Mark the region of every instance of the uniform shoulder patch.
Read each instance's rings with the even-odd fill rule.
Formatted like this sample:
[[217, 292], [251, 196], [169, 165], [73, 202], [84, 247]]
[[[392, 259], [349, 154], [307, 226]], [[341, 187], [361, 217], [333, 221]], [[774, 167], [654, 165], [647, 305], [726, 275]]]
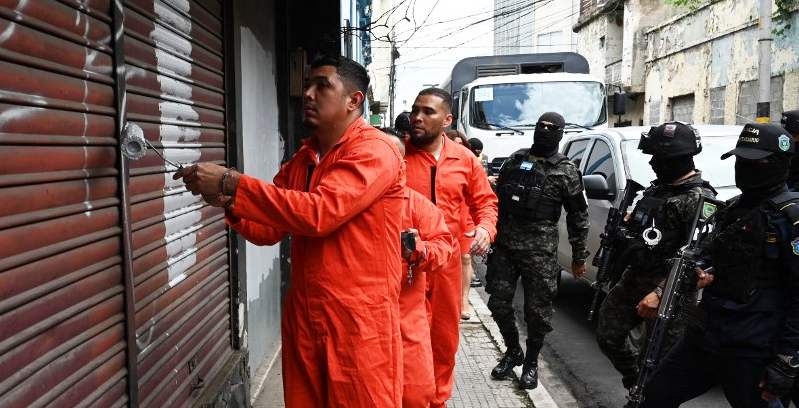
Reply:
[[786, 135], [782, 135], [778, 137], [778, 145], [781, 150], [787, 152], [790, 148], [790, 138]]
[[708, 202], [704, 202], [703, 204], [702, 213], [702, 217], [706, 219], [711, 217], [712, 215], [716, 213], [717, 209], [717, 206], [713, 204]]
[[799, 256], [799, 236], [792, 241], [791, 242], [791, 246], [793, 254]]

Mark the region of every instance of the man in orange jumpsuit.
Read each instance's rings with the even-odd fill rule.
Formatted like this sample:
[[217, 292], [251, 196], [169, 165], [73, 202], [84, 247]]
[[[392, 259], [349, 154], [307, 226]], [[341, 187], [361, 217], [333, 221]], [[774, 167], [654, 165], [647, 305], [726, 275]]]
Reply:
[[193, 193], [202, 194], [210, 204], [224, 206], [231, 226], [256, 243], [273, 244], [286, 234], [292, 234], [291, 258], [293, 263], [290, 286], [283, 305], [282, 331], [284, 390], [286, 406], [293, 408], [330, 407], [400, 407], [402, 391], [401, 341], [398, 302], [402, 279], [400, 241], [404, 183], [401, 154], [391, 141], [361, 119], [363, 101], [369, 81], [364, 67], [343, 57], [328, 57], [314, 61], [304, 96], [304, 118], [313, 135], [289, 162], [283, 165], [273, 185], [209, 163], [203, 163], [187, 168], [179, 174]]
[[[445, 137], [444, 128], [452, 123], [451, 96], [445, 90], [431, 87], [420, 92], [413, 105], [411, 116], [412, 131], [406, 154], [407, 176], [407, 185], [432, 201], [442, 212], [448, 227], [456, 241], [462, 237], [474, 237], [470, 250], [477, 255], [485, 255], [496, 233], [497, 211], [497, 199], [488, 182], [484, 169], [472, 152]], [[436, 396], [431, 407], [443, 406], [451, 394], [454, 377], [455, 356], [458, 348], [461, 301], [461, 261], [459, 256], [453, 256], [446, 267], [439, 273], [431, 275], [428, 297], [431, 314], [431, 333], [436, 381]], [[462, 222], [464, 204], [468, 207], [476, 225], [474, 231], [463, 231]], [[453, 253], [460, 254], [459, 244]]]
[[[416, 237], [414, 253], [403, 248], [403, 267], [406, 272], [399, 299], [403, 345], [403, 408], [427, 408], [435, 395], [435, 385], [430, 333], [426, 302], [426, 289], [427, 281], [432, 274], [439, 273], [453, 255], [453, 238], [447, 227], [443, 216], [433, 203], [416, 191], [406, 187], [402, 222], [403, 230], [411, 233]], [[400, 151], [404, 156], [405, 146], [399, 136], [392, 137]]]

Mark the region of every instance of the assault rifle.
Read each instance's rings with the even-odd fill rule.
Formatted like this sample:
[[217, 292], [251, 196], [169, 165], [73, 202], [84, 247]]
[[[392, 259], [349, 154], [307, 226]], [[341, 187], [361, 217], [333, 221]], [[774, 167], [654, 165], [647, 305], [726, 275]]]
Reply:
[[[630, 393], [629, 399], [633, 407], [638, 407], [643, 401], [643, 394], [644, 388], [654, 372], [661, 358], [662, 344], [670, 324], [677, 317], [684, 302], [696, 289], [695, 268], [701, 265], [700, 260], [705, 238], [712, 232], [718, 210], [725, 206], [723, 202], [700, 196], [698, 206], [686, 239], [687, 243], [678, 250], [675, 257], [670, 260], [670, 270], [658, 309], [658, 313], [651, 330], [641, 369], [636, 384]], [[707, 272], [711, 271], [713, 267], [704, 269]]]
[[626, 232], [623, 224], [625, 211], [632, 203], [638, 192], [644, 189], [642, 185], [628, 178], [622, 198], [617, 208], [610, 208], [608, 212], [607, 218], [603, 233], [600, 234], [600, 246], [592, 261], [592, 265], [597, 267], [597, 280], [592, 285], [595, 291], [594, 296], [588, 316], [588, 320], [592, 321], [599, 306], [602, 296], [603, 287], [613, 281], [612, 270], [616, 252], [620, 242], [625, 239]]

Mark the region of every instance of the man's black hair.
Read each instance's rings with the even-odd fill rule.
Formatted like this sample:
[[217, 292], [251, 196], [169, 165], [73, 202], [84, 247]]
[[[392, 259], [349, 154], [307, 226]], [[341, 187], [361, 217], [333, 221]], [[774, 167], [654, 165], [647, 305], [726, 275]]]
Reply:
[[379, 127], [381, 128], [377, 128], [384, 133], [401, 139], [402, 137], [400, 133], [396, 130], [394, 128], [388, 127]]
[[346, 57], [340, 56], [319, 55], [311, 62], [311, 69], [318, 68], [324, 66], [332, 66], [336, 68], [337, 73], [345, 83], [345, 86], [351, 86], [350, 90], [363, 92], [365, 102], [370, 80], [366, 69], [360, 64]]
[[440, 88], [433, 87], [427, 88], [419, 92], [419, 96], [427, 95], [431, 95], [436, 96], [443, 100], [444, 103], [447, 108], [447, 110], [451, 113], [453, 103], [451, 94], [445, 90]]

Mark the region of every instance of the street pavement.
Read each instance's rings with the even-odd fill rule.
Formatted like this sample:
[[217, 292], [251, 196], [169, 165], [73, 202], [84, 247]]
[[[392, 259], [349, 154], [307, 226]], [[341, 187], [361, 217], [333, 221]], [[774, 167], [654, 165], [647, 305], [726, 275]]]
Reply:
[[[593, 327], [586, 319], [593, 293], [586, 283], [573, 280], [568, 273], [564, 273], [558, 296], [555, 303], [555, 314], [553, 320], [554, 331], [546, 337], [542, 357], [548, 364], [549, 375], [558, 385], [545, 383], [559, 407], [571, 406], [574, 398], [577, 402], [577, 406], [588, 408], [619, 408], [625, 404], [627, 392], [621, 385], [621, 377], [598, 348]], [[685, 408], [706, 408], [729, 407], [720, 388], [716, 388], [699, 398], [681, 406]], [[523, 345], [526, 338], [526, 327], [522, 311], [523, 301], [520, 284], [513, 302]], [[485, 265], [476, 264], [475, 268], [480, 276], [484, 277]], [[557, 390], [563, 385], [569, 392], [560, 395]], [[487, 294], [481, 290], [480, 293], [487, 302]]]

